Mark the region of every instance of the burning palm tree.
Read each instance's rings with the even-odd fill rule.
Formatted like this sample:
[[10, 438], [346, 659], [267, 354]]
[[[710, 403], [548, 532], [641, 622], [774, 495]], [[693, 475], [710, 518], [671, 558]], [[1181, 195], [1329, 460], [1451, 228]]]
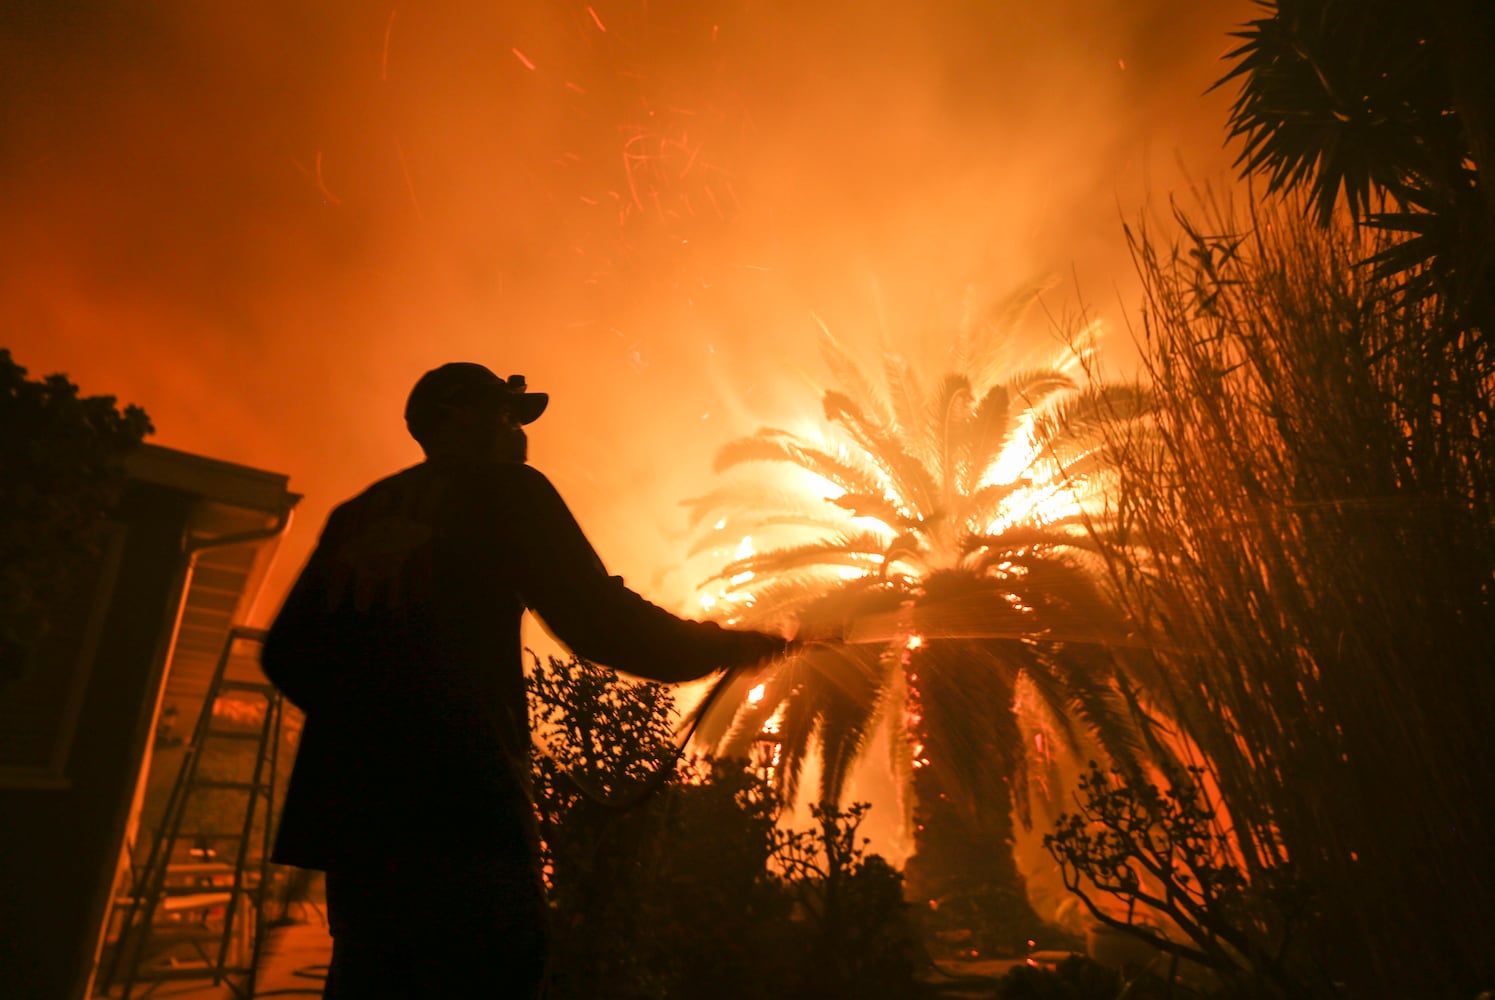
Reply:
[[1139, 411], [1135, 388], [1081, 388], [1089, 347], [1072, 347], [1056, 362], [1022, 371], [1002, 371], [997, 342], [959, 338], [950, 372], [927, 386], [909, 364], [891, 355], [876, 386], [827, 331], [822, 344], [837, 386], [823, 393], [825, 432], [814, 436], [767, 428], [722, 448], [716, 470], [766, 463], [776, 471], [690, 501], [702, 524], [716, 520], [712, 540], [746, 535], [701, 600], [734, 622], [787, 623], [843, 636], [846, 642], [807, 647], [755, 687], [740, 681], [734, 717], [708, 720], [701, 733], [735, 754], [766, 738], [773, 744], [775, 776], [784, 795], [794, 796], [806, 759], [818, 751], [820, 801], [839, 802], [852, 768], [884, 726], [916, 851], [906, 872], [913, 897], [930, 901], [965, 927], [987, 927], [1007, 936], [1029, 933], [1035, 923], [1011, 854], [1012, 811], [1027, 821], [1029, 775], [1062, 744], [1077, 746], [1083, 735], [1118, 759], [1131, 759], [1130, 690], [1119, 680], [1108, 646], [1123, 633], [1117, 614], [1102, 592], [1089, 555], [1098, 486], [1106, 473], [1096, 422]]

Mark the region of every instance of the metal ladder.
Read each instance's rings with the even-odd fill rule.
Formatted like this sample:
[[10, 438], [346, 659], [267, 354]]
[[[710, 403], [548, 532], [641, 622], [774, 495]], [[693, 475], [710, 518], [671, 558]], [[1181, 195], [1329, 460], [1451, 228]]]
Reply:
[[[264, 906], [269, 885], [269, 863], [283, 700], [279, 692], [265, 680], [230, 680], [226, 675], [236, 642], [262, 644], [266, 630], [237, 626], [229, 630], [211, 678], [205, 699], [147, 860], [127, 899], [116, 901], [115, 913], [123, 912], [115, 948], [98, 988], [109, 993], [116, 984], [122, 985], [122, 1000], [129, 1000], [138, 984], [175, 980], [211, 980], [214, 986], [225, 984], [236, 997], [252, 998], [264, 932]], [[204, 790], [242, 794], [246, 798], [237, 831], [182, 830], [189, 805]], [[200, 773], [206, 747], [236, 742], [254, 745], [252, 773], [246, 781], [209, 778]], [[237, 727], [215, 722], [214, 706], [225, 693], [263, 699], [263, 714], [258, 723]], [[190, 946], [199, 962], [152, 963], [152, 952], [184, 945]], [[261, 842], [253, 868], [250, 863], [257, 815], [263, 809]], [[233, 864], [214, 861], [219, 847], [233, 851]], [[197, 875], [204, 884], [182, 884], [181, 878]], [[188, 860], [182, 861], [178, 847], [189, 844]]]

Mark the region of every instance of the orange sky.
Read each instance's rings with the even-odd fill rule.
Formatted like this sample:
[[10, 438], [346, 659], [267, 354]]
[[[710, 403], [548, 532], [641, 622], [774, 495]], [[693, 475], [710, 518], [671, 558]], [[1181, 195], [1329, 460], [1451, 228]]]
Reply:
[[731, 437], [818, 410], [814, 315], [863, 349], [939, 334], [966, 297], [996, 297], [1027, 280], [1055, 277], [1054, 307], [1074, 301], [1074, 287], [1116, 326], [1131, 286], [1120, 221], [1181, 186], [1180, 161], [1203, 182], [1225, 178], [1225, 94], [1204, 95], [1248, 3], [1166, 0], [873, 4], [682, 0], [395, 5], [275, 0], [239, 3], [12, 0], [0, 16], [1, 344], [35, 375], [65, 371], [89, 394], [112, 394], [149, 410], [163, 444], [289, 474], [304, 501], [261, 610], [272, 611], [332, 504], [419, 457], [400, 420], [404, 395], [419, 372], [449, 359], [476, 359], [554, 395], [532, 438], [531, 459], [557, 483], [610, 566], [648, 596], [678, 609], [686, 597], [684, 499], [710, 487], [710, 454]]

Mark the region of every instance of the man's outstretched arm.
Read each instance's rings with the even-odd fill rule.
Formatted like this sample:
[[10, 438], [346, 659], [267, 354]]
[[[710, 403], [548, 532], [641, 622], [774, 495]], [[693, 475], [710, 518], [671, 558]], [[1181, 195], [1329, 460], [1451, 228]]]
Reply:
[[519, 499], [513, 526], [521, 564], [523, 599], [557, 637], [579, 656], [644, 678], [671, 683], [696, 679], [719, 669], [747, 666], [784, 653], [789, 643], [782, 637], [762, 632], [724, 628], [715, 623], [682, 619], [649, 602], [625, 586], [621, 578], [610, 575], [559, 494], [542, 474], [526, 465], [515, 468]]

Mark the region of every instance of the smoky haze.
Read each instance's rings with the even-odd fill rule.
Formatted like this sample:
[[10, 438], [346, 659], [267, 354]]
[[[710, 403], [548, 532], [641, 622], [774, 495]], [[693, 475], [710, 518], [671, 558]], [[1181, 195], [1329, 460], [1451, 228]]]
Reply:
[[654, 599], [681, 609], [694, 581], [681, 570], [687, 529], [678, 501], [709, 488], [712, 451], [736, 435], [817, 412], [816, 317], [863, 350], [941, 332], [958, 304], [1052, 277], [1060, 311], [1076, 288], [1116, 327], [1131, 287], [1121, 219], [1183, 183], [1179, 160], [1204, 181], [1224, 176], [1225, 93], [1205, 94], [1248, 4], [1152, 0], [893, 4], [756, 2], [435, 3], [408, 7], [346, 2], [78, 3], [26, 0], [0, 14], [3, 344], [35, 375], [63, 370], [84, 388], [145, 406], [163, 444], [289, 474], [305, 499], [257, 616], [272, 613], [331, 505], [420, 456], [400, 420], [404, 396], [419, 373], [449, 359], [478, 360], [552, 394], [551, 412], [532, 429], [531, 459], [559, 485], [611, 568]]

